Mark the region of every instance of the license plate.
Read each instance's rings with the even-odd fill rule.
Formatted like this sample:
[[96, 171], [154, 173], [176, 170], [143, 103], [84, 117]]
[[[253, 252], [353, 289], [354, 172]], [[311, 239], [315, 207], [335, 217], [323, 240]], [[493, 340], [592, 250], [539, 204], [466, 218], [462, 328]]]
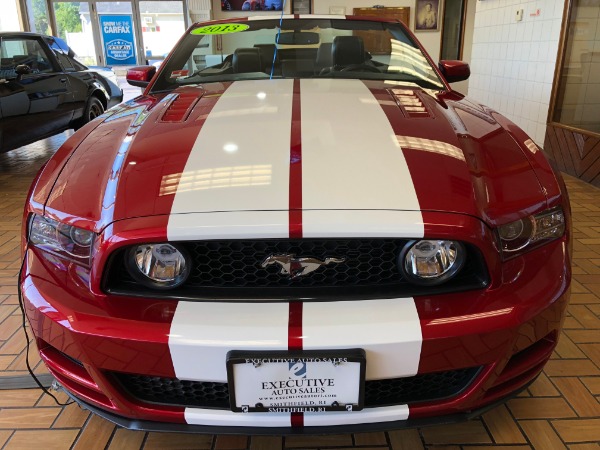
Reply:
[[227, 368], [231, 407], [232, 411], [245, 413], [254, 412], [314, 412], [337, 411], [356, 411], [362, 409], [363, 405], [366, 360], [364, 349], [350, 349], [339, 351], [259, 352], [232, 351], [227, 354]]

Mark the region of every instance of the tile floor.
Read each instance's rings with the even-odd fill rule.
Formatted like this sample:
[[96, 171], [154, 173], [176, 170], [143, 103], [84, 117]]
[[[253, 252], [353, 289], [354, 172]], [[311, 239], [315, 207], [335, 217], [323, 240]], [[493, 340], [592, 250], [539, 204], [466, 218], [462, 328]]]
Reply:
[[[146, 450], [181, 449], [246, 449], [259, 450], [282, 449], [424, 449], [543, 449], [600, 450], [600, 190], [573, 178], [567, 177], [574, 214], [574, 277], [571, 303], [560, 343], [544, 372], [534, 384], [517, 398], [489, 412], [479, 419], [457, 425], [388, 432], [317, 437], [243, 437], [145, 433], [118, 429], [110, 423], [81, 410], [77, 406], [59, 407], [37, 389], [19, 390], [0, 390], [0, 449], [5, 450], [42, 448], [46, 450], [142, 449]], [[24, 352], [25, 338], [20, 327], [21, 319], [16, 297], [16, 277], [19, 266], [19, 236], [22, 208], [30, 181], [38, 169], [65, 138], [63, 134], [0, 156], [0, 384], [3, 377], [26, 374]], [[34, 350], [30, 359], [37, 373], [45, 373]]]

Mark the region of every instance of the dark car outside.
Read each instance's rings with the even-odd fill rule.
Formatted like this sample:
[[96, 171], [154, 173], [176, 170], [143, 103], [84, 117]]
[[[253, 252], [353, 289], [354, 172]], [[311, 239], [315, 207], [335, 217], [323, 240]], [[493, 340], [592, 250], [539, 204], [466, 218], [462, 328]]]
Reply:
[[101, 114], [109, 108], [121, 102], [123, 97], [122, 90], [114, 83], [105, 77], [89, 69], [74, 59], [75, 54], [62, 39], [33, 33], [17, 32], [1, 32], [0, 37], [0, 153], [8, 151], [72, 128], [77, 129]]

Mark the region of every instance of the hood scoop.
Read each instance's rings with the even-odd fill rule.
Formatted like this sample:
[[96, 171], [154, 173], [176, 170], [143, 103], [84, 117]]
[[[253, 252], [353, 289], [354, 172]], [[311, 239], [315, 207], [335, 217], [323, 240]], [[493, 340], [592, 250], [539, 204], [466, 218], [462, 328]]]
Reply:
[[189, 116], [193, 108], [202, 96], [195, 92], [187, 92], [178, 94], [171, 100], [164, 113], [160, 121], [163, 122], [173, 123], [184, 122]]
[[389, 89], [388, 91], [395, 100], [397, 104], [407, 118], [430, 118], [433, 116], [415, 91], [407, 89]]

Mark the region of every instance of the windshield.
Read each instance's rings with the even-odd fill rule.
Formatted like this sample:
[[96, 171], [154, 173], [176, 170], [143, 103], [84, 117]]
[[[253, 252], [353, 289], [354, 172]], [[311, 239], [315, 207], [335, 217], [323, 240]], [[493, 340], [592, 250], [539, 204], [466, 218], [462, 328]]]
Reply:
[[420, 49], [406, 33], [400, 24], [373, 21], [311, 18], [305, 19], [270, 19], [264, 19], [222, 23], [200, 24], [189, 31], [167, 63], [162, 68], [152, 91], [170, 90], [178, 86], [210, 82], [276, 78], [353, 78], [407, 82], [431, 89], [444, 89], [444, 85]]

